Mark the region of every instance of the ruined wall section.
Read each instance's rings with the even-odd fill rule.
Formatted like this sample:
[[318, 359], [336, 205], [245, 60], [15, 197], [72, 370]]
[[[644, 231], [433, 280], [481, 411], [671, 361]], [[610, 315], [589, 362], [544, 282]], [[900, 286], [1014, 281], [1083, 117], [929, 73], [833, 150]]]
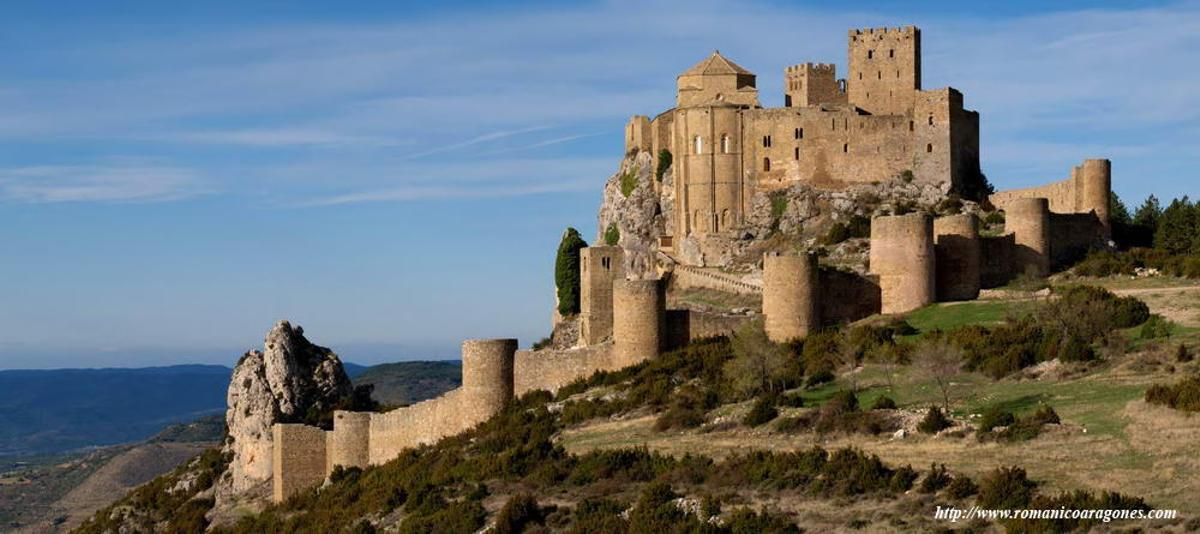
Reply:
[[875, 115], [904, 114], [913, 107], [914, 96], [921, 88], [921, 31], [912, 25], [904, 28], [874, 28], [850, 30], [848, 36], [848, 53], [849, 69], [846, 82], [849, 102]]
[[272, 426], [273, 448], [273, 498], [275, 502], [280, 502], [300, 491], [320, 484], [326, 478], [326, 439], [325, 432], [317, 427], [300, 424], [276, 424]]
[[915, 213], [906, 215], [874, 217], [871, 223], [870, 252], [869, 262], [871, 272], [880, 276], [881, 300], [881, 312], [885, 314], [904, 313], [932, 303], [936, 300], [935, 258], [932, 221], [926, 213]]
[[590, 345], [599, 343], [612, 336], [612, 288], [614, 280], [624, 279], [624, 250], [619, 246], [596, 246], [580, 249], [580, 296], [581, 338], [585, 344]]
[[980, 289], [980, 264], [981, 260], [977, 218], [972, 214], [961, 214], [951, 216], [936, 218], [934, 224], [936, 263], [937, 295], [939, 301], [972, 300], [977, 299]]
[[799, 255], [768, 253], [763, 257], [763, 307], [765, 332], [772, 341], [783, 342], [805, 337], [810, 332], [820, 327], [821, 323], [819, 312], [819, 273], [816, 256], [809, 253]]

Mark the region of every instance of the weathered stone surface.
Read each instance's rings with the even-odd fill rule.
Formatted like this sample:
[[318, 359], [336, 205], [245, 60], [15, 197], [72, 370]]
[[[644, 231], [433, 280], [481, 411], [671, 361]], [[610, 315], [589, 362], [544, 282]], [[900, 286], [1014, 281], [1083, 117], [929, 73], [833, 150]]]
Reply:
[[[664, 234], [666, 222], [662, 212], [663, 200], [656, 189], [652, 156], [648, 152], [642, 151], [623, 159], [618, 171], [606, 181], [598, 218], [598, 233], [595, 243], [604, 244], [605, 231], [614, 223], [620, 232], [619, 244], [625, 251], [625, 273], [636, 278], [649, 278], [655, 275], [657, 242], [658, 236]], [[637, 182], [627, 196], [622, 189], [622, 180], [627, 176]]]
[[338, 400], [351, 394], [352, 386], [337, 355], [329, 349], [312, 344], [304, 337], [302, 328], [280, 320], [266, 335], [263, 351], [248, 351], [235, 367], [228, 391], [226, 418], [229, 436], [225, 445], [226, 451], [232, 453], [231, 464], [217, 491], [218, 501], [228, 494], [236, 494], [257, 487], [272, 477], [272, 426], [277, 423], [298, 423], [307, 421], [317, 414], [331, 410]]

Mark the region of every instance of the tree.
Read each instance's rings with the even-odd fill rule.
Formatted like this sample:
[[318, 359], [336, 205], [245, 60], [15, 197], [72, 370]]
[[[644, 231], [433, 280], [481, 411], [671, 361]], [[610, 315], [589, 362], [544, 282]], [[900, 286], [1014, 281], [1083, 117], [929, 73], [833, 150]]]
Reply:
[[1157, 225], [1158, 220], [1162, 213], [1162, 209], [1159, 200], [1152, 193], [1134, 213], [1132, 219], [1132, 224], [1140, 227], [1149, 228], [1152, 234]]
[[948, 412], [950, 408], [950, 396], [952, 385], [952, 379], [960, 372], [963, 359], [962, 351], [957, 347], [943, 340], [927, 340], [916, 347], [913, 359], [922, 375], [935, 383], [942, 397], [942, 408]]
[[1154, 237], [1154, 248], [1160, 249], [1173, 254], [1184, 254], [1196, 249], [1198, 232], [1197, 227], [1200, 222], [1197, 206], [1189, 201], [1188, 196], [1179, 199], [1175, 199], [1161, 214]]
[[769, 339], [759, 322], [746, 322], [732, 336], [731, 341], [734, 357], [726, 363], [723, 369], [726, 378], [738, 393], [747, 398], [764, 393], [778, 392], [783, 389], [783, 382], [787, 375], [787, 360], [789, 352]]
[[555, 279], [558, 302], [558, 312], [564, 316], [576, 314], [580, 311], [580, 250], [588, 246], [576, 229], [569, 227], [564, 233], [557, 251], [555, 267]]

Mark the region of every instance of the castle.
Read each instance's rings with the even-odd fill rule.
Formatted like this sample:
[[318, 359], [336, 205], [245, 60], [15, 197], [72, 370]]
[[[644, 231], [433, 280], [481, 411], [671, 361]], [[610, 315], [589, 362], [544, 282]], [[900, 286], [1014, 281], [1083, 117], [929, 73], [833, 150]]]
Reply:
[[[539, 389], [552, 391], [595, 372], [631, 366], [699, 338], [732, 333], [754, 315], [666, 308], [666, 292], [671, 288], [698, 286], [761, 295], [764, 330], [775, 342], [796, 339], [824, 326], [851, 322], [871, 315], [904, 313], [935, 302], [976, 299], [982, 289], [1001, 285], [1022, 272], [1043, 275], [1109, 239], [1110, 161], [1089, 158], [1064, 180], [1041, 187], [995, 193], [985, 201], [1005, 213], [1005, 232], [997, 236], [981, 235], [975, 214], [935, 217], [923, 212], [873, 217], [870, 229], [869, 273], [864, 275], [823, 267], [812, 252], [764, 254], [760, 284], [677, 263], [662, 265], [657, 279], [627, 279], [625, 252], [620, 246], [595, 246], [581, 249], [579, 336], [572, 348], [518, 351], [515, 339], [465, 341], [462, 346], [463, 386], [440, 397], [384, 413], [335, 412], [332, 431], [293, 423], [273, 426], [273, 494], [276, 501], [324, 481], [336, 466], [361, 467], [388, 462], [405, 450], [465, 431], [502, 410], [516, 396]], [[626, 129], [627, 150], [675, 153], [676, 234], [699, 236], [737, 228], [751, 192], [801, 181], [825, 187], [879, 180], [910, 170], [914, 180], [959, 188], [978, 177], [978, 114], [962, 108], [962, 95], [953, 89], [920, 90], [920, 31], [912, 28], [850, 31], [850, 78], [839, 82], [832, 66], [807, 64], [787, 68], [785, 109], [760, 109], [753, 74], [715, 53], [678, 77], [677, 107], [652, 120], [636, 115]], [[663, 248], [669, 249], [671, 235], [663, 235]]]
[[852, 183], [881, 181], [908, 172], [918, 183], [949, 184], [954, 190], [970, 190], [981, 178], [979, 163], [979, 114], [963, 107], [963, 94], [952, 88], [925, 90], [921, 88], [921, 30], [911, 27], [850, 30], [848, 42], [849, 76], [838, 80], [834, 64], [807, 63], [785, 67], [785, 108], [760, 107], [755, 75], [716, 52], [677, 77], [676, 106], [650, 119], [644, 116], [632, 116], [625, 129], [625, 150], [649, 151], [656, 159], [664, 150], [672, 153], [676, 178], [673, 234], [661, 236], [667, 245], [677, 237], [725, 232], [741, 225], [752, 195], [798, 182], [836, 189]]

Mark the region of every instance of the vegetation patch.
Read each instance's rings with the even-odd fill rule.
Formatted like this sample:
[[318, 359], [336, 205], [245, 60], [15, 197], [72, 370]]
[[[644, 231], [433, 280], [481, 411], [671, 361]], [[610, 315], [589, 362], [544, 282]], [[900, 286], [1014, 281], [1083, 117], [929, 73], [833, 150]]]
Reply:
[[1170, 385], [1156, 384], [1147, 389], [1144, 400], [1152, 404], [1156, 404], [1187, 412], [1200, 412], [1200, 375], [1194, 375]]

